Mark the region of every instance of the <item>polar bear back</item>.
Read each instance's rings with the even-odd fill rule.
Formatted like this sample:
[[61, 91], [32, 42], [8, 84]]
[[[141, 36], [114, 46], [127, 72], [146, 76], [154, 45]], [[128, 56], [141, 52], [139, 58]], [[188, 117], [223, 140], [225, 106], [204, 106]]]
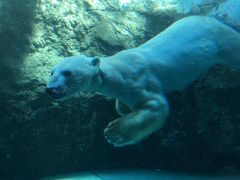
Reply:
[[[139, 67], [145, 68], [146, 70], [151, 71], [145, 79], [149, 80], [157, 78], [161, 83], [164, 92], [169, 92], [175, 90], [183, 89], [207, 70], [207, 69], [214, 64], [223, 63], [231, 65], [237, 60], [236, 64], [239, 64], [239, 57], [237, 53], [240, 51], [240, 35], [236, 31], [213, 18], [197, 16], [192, 16], [184, 19], [177, 22], [155, 37], [137, 48], [120, 52], [115, 56], [120, 58], [121, 64], [126, 66], [127, 69], [139, 70]], [[134, 54], [138, 54], [138, 60], [131, 58], [130, 54]], [[130, 73], [123, 71], [123, 73]], [[123, 57], [129, 57], [127, 58], [121, 58]]]

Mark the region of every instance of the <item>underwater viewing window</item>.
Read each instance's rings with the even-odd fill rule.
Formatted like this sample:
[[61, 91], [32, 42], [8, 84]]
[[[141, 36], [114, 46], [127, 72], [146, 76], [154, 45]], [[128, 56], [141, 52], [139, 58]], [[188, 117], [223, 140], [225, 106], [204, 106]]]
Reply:
[[240, 0], [64, 0], [0, 0], [0, 175], [0, 179], [26, 180], [39, 179], [47, 180], [56, 179], [97, 179], [102, 180], [149, 179], [210, 180], [240, 179], [240, 130], [240, 93]]

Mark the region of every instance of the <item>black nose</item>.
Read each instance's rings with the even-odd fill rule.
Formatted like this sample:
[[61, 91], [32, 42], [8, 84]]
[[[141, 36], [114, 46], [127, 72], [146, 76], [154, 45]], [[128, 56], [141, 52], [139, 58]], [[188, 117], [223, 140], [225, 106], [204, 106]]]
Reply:
[[47, 94], [51, 96], [53, 93], [53, 88], [46, 88], [45, 91]]

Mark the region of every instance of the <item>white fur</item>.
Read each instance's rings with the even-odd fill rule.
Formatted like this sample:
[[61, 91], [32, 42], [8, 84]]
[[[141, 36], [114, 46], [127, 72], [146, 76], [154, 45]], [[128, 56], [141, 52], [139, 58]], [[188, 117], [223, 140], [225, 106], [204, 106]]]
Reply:
[[[96, 91], [112, 97], [118, 99], [116, 107], [118, 113], [123, 116], [111, 122], [104, 131], [106, 139], [115, 146], [123, 146], [136, 143], [140, 141], [163, 126], [169, 112], [168, 104], [166, 99], [165, 94], [174, 90], [182, 89], [201, 76], [211, 66], [215, 64], [225, 64], [234, 67], [240, 67], [240, 37], [239, 33], [218, 21], [213, 18], [196, 16], [192, 16], [183, 19], [177, 22], [155, 37], [144, 44], [136, 48], [122, 51], [112, 56], [101, 58], [98, 63], [98, 58], [94, 58], [83, 56], [67, 58], [56, 66], [53, 77], [49, 84], [50, 88], [54, 88], [57, 83], [58, 87], [63, 86], [67, 88], [62, 92], [67, 96], [80, 91]], [[62, 75], [61, 73], [67, 69], [73, 72], [73, 77], [58, 81]]]

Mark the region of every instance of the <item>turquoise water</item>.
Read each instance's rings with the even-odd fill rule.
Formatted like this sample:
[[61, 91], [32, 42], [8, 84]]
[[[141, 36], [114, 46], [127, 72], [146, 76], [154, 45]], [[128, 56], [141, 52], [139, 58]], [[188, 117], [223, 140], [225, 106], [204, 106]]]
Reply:
[[[68, 99], [60, 101], [52, 98], [46, 93], [46, 88], [50, 81], [52, 68], [66, 57], [81, 55], [101, 58], [111, 56], [119, 52], [139, 46], [163, 31], [178, 20], [189, 16], [198, 15], [212, 17], [238, 33], [240, 29], [240, 0], [149, 0], [145, 1], [135, 0], [41, 0], [0, 0], [0, 179], [6, 180], [14, 179], [19, 180], [45, 179], [135, 179], [239, 179], [240, 167], [240, 143], [239, 138], [240, 120], [240, 73], [237, 68], [218, 65], [213, 66], [204, 74], [186, 88], [166, 94], [166, 100], [169, 106], [169, 115], [161, 129], [153, 133], [137, 144], [121, 147], [115, 147], [105, 139], [104, 130], [111, 121], [122, 117], [115, 107], [115, 99], [98, 92], [82, 92]], [[165, 49], [175, 43], [179, 43], [179, 37], [174, 36], [170, 40], [166, 41], [161, 45], [162, 57], [166, 58], [178, 49]], [[123, 75], [122, 83], [131, 76], [133, 84], [139, 81], [142, 74], [152, 73], [152, 69], [159, 68], [153, 66], [151, 70], [138, 66], [143, 69], [137, 76]], [[218, 57], [227, 59], [238, 53], [231, 51], [231, 45], [226, 45], [229, 54], [222, 54]], [[131, 112], [131, 108], [120, 104], [123, 114]], [[232, 35], [232, 44], [238, 45], [237, 41], [238, 35]], [[138, 92], [144, 91], [140, 88], [128, 98], [132, 101]], [[81, 83], [97, 82], [93, 79], [84, 78]], [[122, 87], [115, 87], [115, 83], [110, 83], [109, 87], [120, 91]], [[147, 87], [153, 90], [155, 81], [151, 81]], [[91, 65], [98, 66], [100, 62], [94, 61]], [[208, 35], [201, 37], [208, 42]], [[189, 46], [196, 43], [192, 41], [188, 42]], [[129, 62], [134, 64], [138, 57]], [[118, 73], [112, 70], [112, 77]], [[215, 39], [224, 39], [227, 35]], [[121, 66], [127, 70], [130, 66]], [[70, 77], [72, 72], [64, 74]], [[190, 28], [189, 35], [194, 33]], [[137, 131], [133, 128], [130, 134]], [[100, 77], [105, 77], [103, 72]], [[171, 77], [170, 73], [165, 77]]]
[[145, 179], [158, 180], [208, 180], [214, 180], [235, 179], [239, 179], [239, 176], [211, 176], [195, 175], [179, 174], [166, 172], [156, 171], [146, 171], [142, 170], [144, 171], [114, 171], [92, 172], [88, 172], [80, 174], [75, 174], [62, 176], [45, 178], [42, 180], [51, 180], [55, 179], [70, 180], [80, 180], [78, 179], [87, 180], [115, 180], [132, 179], [147, 180]]

